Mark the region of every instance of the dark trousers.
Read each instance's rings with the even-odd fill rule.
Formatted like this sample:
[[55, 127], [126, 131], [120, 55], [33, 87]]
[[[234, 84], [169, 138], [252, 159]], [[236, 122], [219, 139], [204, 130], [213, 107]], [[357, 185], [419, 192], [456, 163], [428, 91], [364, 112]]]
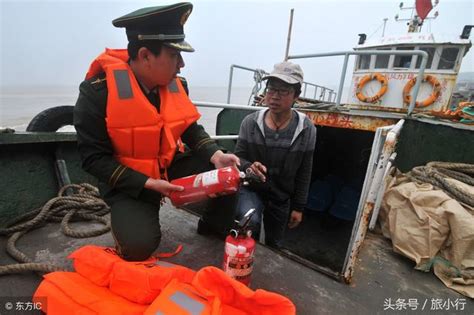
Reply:
[[[127, 194], [111, 188], [102, 183], [99, 187], [103, 198], [111, 208], [111, 219], [112, 231], [116, 244], [117, 251], [125, 260], [134, 261], [146, 260], [158, 247], [161, 240], [161, 235], [159, 214], [161, 195], [157, 192], [144, 189], [138, 199], [134, 198]], [[210, 199], [202, 218], [202, 219], [217, 232], [222, 233], [230, 227], [235, 206], [235, 196]], [[213, 165], [194, 156], [189, 152], [177, 155], [168, 171], [168, 175], [170, 180], [207, 171], [213, 169]]]
[[255, 208], [256, 210], [249, 223], [249, 227], [252, 231], [253, 239], [259, 240], [262, 217], [263, 215], [263, 219], [265, 231], [265, 244], [278, 249], [281, 245], [288, 222], [290, 207], [289, 200], [282, 202], [276, 202], [267, 198], [263, 198], [256, 192], [248, 188], [242, 188], [239, 193], [239, 196], [236, 208], [236, 219], [239, 220], [243, 217], [248, 210]]

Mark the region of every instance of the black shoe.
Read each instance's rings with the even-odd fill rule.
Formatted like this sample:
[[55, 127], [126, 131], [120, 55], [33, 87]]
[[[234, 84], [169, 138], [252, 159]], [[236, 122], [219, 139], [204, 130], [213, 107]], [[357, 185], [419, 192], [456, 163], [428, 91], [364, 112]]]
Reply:
[[214, 234], [214, 232], [210, 225], [201, 219], [199, 219], [197, 227], [197, 233], [200, 235], [205, 235], [203, 236]]
[[219, 230], [217, 229], [212, 225], [205, 221], [201, 219], [199, 219], [197, 228], [197, 232], [199, 235], [208, 236], [212, 235], [213, 236], [217, 237], [218, 239], [225, 240], [228, 234], [223, 231], [224, 230]]

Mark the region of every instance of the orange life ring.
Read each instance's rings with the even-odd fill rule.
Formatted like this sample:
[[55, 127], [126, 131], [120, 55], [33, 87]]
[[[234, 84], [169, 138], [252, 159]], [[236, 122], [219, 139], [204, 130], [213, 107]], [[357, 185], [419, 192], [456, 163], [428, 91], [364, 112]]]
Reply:
[[[386, 92], [388, 88], [388, 80], [386, 76], [382, 74], [378, 73], [373, 73], [375, 74], [369, 74], [365, 76], [358, 82], [357, 86], [356, 95], [359, 100], [363, 102], [370, 103], [374, 103], [380, 99]], [[362, 91], [363, 88], [366, 84], [374, 79], [381, 83], [381, 87], [379, 91], [373, 96], [369, 97], [363, 94]]]
[[[425, 75], [423, 81], [430, 83], [433, 87], [433, 91], [430, 96], [422, 101], [416, 101], [416, 107], [426, 107], [434, 103], [439, 97], [441, 93], [441, 85], [434, 75]], [[411, 98], [410, 92], [413, 87], [416, 83], [417, 76], [407, 82], [403, 90], [403, 99], [405, 104], [410, 104]]]

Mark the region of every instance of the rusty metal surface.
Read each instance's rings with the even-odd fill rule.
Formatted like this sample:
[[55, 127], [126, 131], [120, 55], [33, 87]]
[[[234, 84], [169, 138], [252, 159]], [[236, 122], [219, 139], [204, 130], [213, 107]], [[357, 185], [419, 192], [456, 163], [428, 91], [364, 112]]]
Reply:
[[371, 215], [373, 211], [374, 207], [374, 202], [366, 202], [363, 209], [361, 219], [359, 222], [359, 225], [357, 229], [357, 234], [355, 237], [355, 243], [349, 255], [349, 260], [347, 265], [347, 269], [343, 275], [343, 278], [346, 283], [351, 283], [354, 271], [354, 266], [356, 266], [358, 256], [366, 234]]
[[[370, 219], [374, 210], [377, 199], [382, 197], [383, 192], [379, 190], [384, 189], [383, 180], [385, 169], [388, 159], [394, 151], [398, 138], [397, 136], [403, 125], [404, 120], [401, 120], [389, 131], [383, 128], [382, 133], [386, 135], [382, 150], [378, 158], [377, 166], [373, 175], [372, 181], [370, 185], [366, 200], [360, 216], [356, 230], [356, 235], [353, 237], [354, 243], [348, 258], [347, 267], [343, 275], [345, 281], [350, 282], [353, 274], [353, 267], [356, 263], [357, 257], [369, 225]], [[372, 152], [372, 154], [377, 154], [377, 152]]]
[[376, 132], [374, 131], [378, 128], [396, 123], [399, 119], [388, 118], [374, 117], [355, 115], [350, 114], [326, 111], [310, 111], [302, 109], [298, 110], [305, 113], [314, 124], [320, 126], [324, 126], [340, 128], [352, 129], [370, 131]]

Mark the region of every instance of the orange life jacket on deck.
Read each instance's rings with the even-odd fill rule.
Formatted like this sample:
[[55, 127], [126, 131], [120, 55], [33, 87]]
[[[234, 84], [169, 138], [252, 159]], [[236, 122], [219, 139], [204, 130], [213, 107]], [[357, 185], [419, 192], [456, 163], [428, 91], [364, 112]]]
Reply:
[[89, 79], [102, 72], [106, 73], [108, 93], [107, 99], [106, 120], [107, 130], [113, 146], [117, 160], [121, 163], [152, 178], [160, 178], [160, 171], [166, 170], [170, 165], [178, 147], [183, 148], [180, 139], [181, 135], [189, 126], [201, 117], [196, 108], [189, 99], [179, 79], [175, 79], [167, 86], [159, 86], [160, 104], [160, 113], [148, 100], [141, 90], [140, 86], [127, 62], [129, 57], [127, 51], [123, 49], [115, 50], [106, 48], [106, 51], [96, 58], [92, 63], [85, 78]]
[[73, 272], [54, 272], [44, 275], [44, 279], [36, 290], [33, 297], [33, 301], [42, 303], [42, 311], [49, 315], [80, 314], [98, 314], [107, 315], [111, 314], [134, 315], [143, 314], [149, 305], [142, 305], [131, 302], [124, 298], [113, 293], [105, 287], [100, 287], [78, 274]]
[[71, 253], [68, 258], [73, 259], [73, 264], [76, 272], [88, 279], [97, 285], [109, 287], [110, 291], [131, 301], [142, 304], [150, 304], [160, 294], [162, 290], [171, 280], [175, 279], [184, 283], [191, 283], [195, 273], [196, 272], [186, 267], [163, 261], [156, 258], [152, 257], [145, 261], [125, 261], [116, 254], [114, 250], [110, 248], [92, 245], [87, 245]]
[[205, 267], [196, 272], [182, 266], [162, 262], [155, 258], [142, 262], [129, 262], [121, 260], [111, 249], [90, 245], [79, 249], [69, 256], [74, 259], [74, 267], [78, 273], [64, 272], [54, 272], [46, 275], [32, 298], [36, 302], [47, 302], [46, 314], [143, 314], [186, 315], [190, 314], [209, 315], [295, 315], [295, 307], [289, 299], [281, 295], [263, 290], [253, 290], [227, 275], [220, 269], [213, 267]]
[[204, 267], [198, 271], [192, 281], [191, 285], [173, 281], [168, 284], [157, 298], [146, 311], [145, 315], [159, 314], [170, 315], [183, 315], [188, 314], [211, 315], [240, 315], [244, 314], [253, 315], [294, 315], [296, 312], [294, 304], [287, 298], [281, 295], [263, 290], [258, 290], [254, 291], [243, 284], [231, 278], [221, 270], [214, 267]]

